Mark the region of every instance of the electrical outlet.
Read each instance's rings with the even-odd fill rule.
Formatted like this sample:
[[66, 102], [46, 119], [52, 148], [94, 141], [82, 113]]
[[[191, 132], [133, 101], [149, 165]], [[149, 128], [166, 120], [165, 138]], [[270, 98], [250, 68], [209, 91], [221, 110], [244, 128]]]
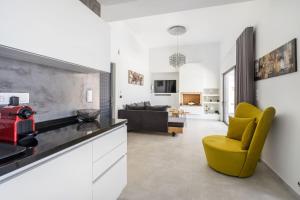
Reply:
[[22, 104], [28, 104], [29, 102], [29, 93], [0, 93], [0, 105], [8, 105], [9, 103], [9, 101], [10, 97], [15, 96], [19, 97], [19, 103]]

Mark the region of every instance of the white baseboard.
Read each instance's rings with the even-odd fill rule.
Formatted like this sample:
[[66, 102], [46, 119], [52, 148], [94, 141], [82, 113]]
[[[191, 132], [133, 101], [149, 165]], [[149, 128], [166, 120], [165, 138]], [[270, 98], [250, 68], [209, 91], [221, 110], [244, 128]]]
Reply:
[[260, 162], [266, 166], [272, 173], [274, 177], [284, 184], [293, 195], [298, 199], [300, 199], [300, 195], [287, 183], [282, 179], [280, 175], [269, 166], [264, 160], [260, 159]]

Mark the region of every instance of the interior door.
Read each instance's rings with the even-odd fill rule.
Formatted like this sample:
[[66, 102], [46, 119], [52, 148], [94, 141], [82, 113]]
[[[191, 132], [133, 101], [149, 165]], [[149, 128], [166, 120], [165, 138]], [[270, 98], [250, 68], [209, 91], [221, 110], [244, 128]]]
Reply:
[[229, 124], [229, 116], [234, 116], [235, 106], [235, 67], [233, 67], [223, 74], [223, 119], [226, 124]]

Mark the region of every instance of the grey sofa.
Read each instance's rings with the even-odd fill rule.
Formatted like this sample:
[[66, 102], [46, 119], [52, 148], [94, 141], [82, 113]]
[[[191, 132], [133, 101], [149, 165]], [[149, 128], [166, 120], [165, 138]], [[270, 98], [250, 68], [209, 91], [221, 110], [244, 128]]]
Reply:
[[168, 106], [149, 106], [149, 102], [144, 102], [144, 104], [141, 103], [137, 104], [125, 105], [124, 109], [118, 110], [118, 118], [123, 119], [127, 119], [128, 121], [127, 125], [128, 131], [145, 131], [164, 132], [168, 132], [168, 113], [166, 110]]

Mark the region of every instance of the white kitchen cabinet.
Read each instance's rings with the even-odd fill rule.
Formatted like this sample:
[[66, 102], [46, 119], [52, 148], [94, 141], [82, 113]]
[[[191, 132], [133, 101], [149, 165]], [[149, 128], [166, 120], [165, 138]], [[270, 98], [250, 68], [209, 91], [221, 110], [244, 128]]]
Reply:
[[[86, 6], [78, 0], [42, 0], [28, 0], [24, 1], [16, 0], [4, 0], [0, 2], [0, 45], [31, 53], [35, 55], [48, 58], [44, 64], [51, 66], [56, 59], [69, 63], [73, 63], [76, 71], [80, 71], [77, 65], [90, 68], [95, 70], [110, 71], [110, 30], [109, 26], [105, 21], [95, 14]], [[25, 54], [24, 61], [34, 62], [37, 58], [32, 58]], [[15, 59], [22, 59], [24, 55], [17, 51]], [[60, 63], [56, 67], [62, 65], [62, 68], [66, 68], [65, 63]], [[6, 52], [2, 54], [0, 50], [0, 55], [6, 56]], [[10, 56], [14, 59], [14, 53]], [[39, 64], [43, 64], [39, 59]]]
[[45, 163], [35, 167], [10, 180], [0, 184], [0, 191], [1, 199], [18, 200], [24, 199], [25, 200], [70, 200], [87, 200], [92, 199], [92, 181], [91, 183], [92, 175], [92, 153], [91, 155], [92, 148], [92, 144], [87, 144], [74, 150], [72, 150], [62, 155], [53, 158]]
[[127, 183], [127, 131], [125, 127], [118, 129], [111, 133], [106, 135], [102, 138], [93, 141], [93, 200], [116, 200], [119, 196]]
[[108, 134], [93, 141], [93, 160], [94, 162], [98, 160], [104, 156], [105, 155], [109, 153], [116, 147], [122, 143], [127, 142], [127, 131], [125, 128], [121, 128], [115, 130], [109, 134]]
[[15, 173], [14, 171], [7, 175], [5, 179], [0, 180], [0, 199], [18, 200], [22, 199], [27, 200], [98, 200], [116, 200], [119, 196], [127, 183], [127, 130], [125, 125], [120, 126], [88, 140], [45, 158], [37, 162], [19, 169]]
[[112, 151], [104, 156], [100, 159], [93, 163], [93, 181], [94, 181], [103, 175], [107, 170], [108, 169], [122, 157], [126, 154], [127, 150], [127, 143], [122, 143], [122, 144], [113, 149]]
[[122, 157], [122, 158], [112, 165], [110, 169], [98, 179], [95, 180], [93, 186], [93, 200], [116, 200], [119, 196], [126, 185], [127, 183], [127, 156]]

